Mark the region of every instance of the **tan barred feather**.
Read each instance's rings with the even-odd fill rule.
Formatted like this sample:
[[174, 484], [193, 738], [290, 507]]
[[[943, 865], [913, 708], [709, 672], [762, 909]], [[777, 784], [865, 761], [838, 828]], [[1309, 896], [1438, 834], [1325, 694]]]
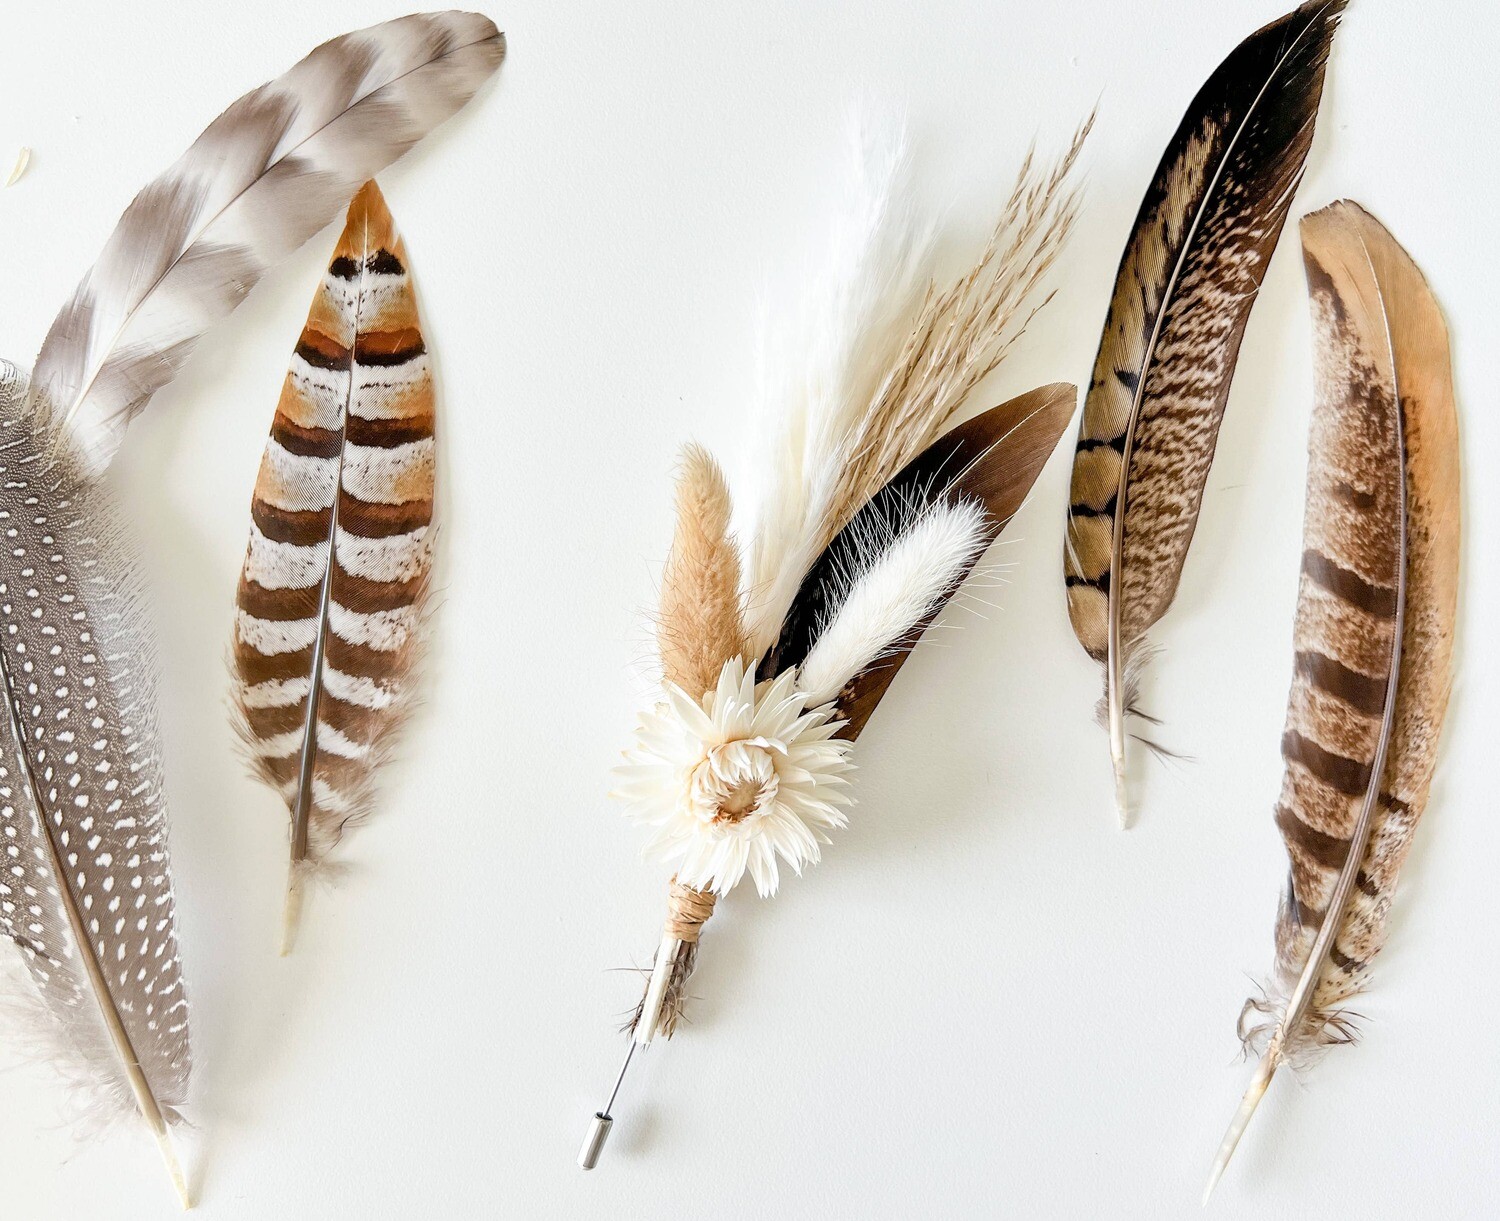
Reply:
[[1074, 466], [1064, 561], [1070, 618], [1079, 642], [1106, 670], [1101, 715], [1109, 730], [1119, 812], [1125, 822], [1125, 718], [1134, 710], [1134, 680], [1145, 659], [1142, 639], [1172, 603], [1196, 523], [1245, 324], [1284, 223], [1310, 147], [1330, 44], [1346, 0], [1314, 0], [1259, 31], [1233, 51], [1195, 97], [1166, 152], [1144, 199], [1122, 261], [1083, 414]]
[[1449, 690], [1457, 598], [1460, 502], [1457, 426], [1447, 332], [1439, 308], [1419, 270], [1379, 222], [1357, 205], [1344, 201], [1305, 218], [1302, 233], [1317, 341], [1318, 393], [1311, 434], [1304, 553], [1294, 638], [1296, 662], [1283, 743], [1286, 769], [1275, 818], [1290, 855], [1290, 877], [1277, 922], [1275, 979], [1268, 997], [1247, 1002], [1240, 1026], [1247, 1045], [1264, 1052], [1255, 1080], [1219, 1155], [1215, 1181], [1279, 1064], [1305, 1064], [1322, 1048], [1352, 1040], [1352, 1024], [1342, 1006], [1366, 984], [1371, 960], [1384, 944], [1397, 879], [1428, 797]]
[[287, 933], [294, 933], [303, 871], [324, 862], [349, 822], [370, 812], [374, 775], [406, 706], [431, 562], [435, 443], [433, 383], [403, 246], [378, 188], [370, 181], [356, 196], [287, 374], [255, 489], [250, 541], [240, 583], [233, 655], [237, 674], [237, 710], [258, 774], [281, 793], [291, 811], [292, 882]]

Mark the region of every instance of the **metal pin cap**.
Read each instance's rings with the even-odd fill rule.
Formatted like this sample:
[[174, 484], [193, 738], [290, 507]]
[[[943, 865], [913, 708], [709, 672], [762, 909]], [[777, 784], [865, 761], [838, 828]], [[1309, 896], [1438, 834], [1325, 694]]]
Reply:
[[578, 1156], [578, 1165], [586, 1170], [595, 1169], [613, 1124], [613, 1119], [602, 1113], [595, 1113]]

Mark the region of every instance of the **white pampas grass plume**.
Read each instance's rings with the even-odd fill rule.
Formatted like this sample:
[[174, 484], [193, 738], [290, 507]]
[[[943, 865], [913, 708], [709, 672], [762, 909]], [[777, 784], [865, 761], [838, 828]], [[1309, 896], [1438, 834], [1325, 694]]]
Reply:
[[846, 683], [873, 663], [899, 649], [910, 633], [947, 599], [988, 544], [984, 506], [972, 501], [936, 504], [906, 525], [892, 541], [888, 536], [861, 540], [861, 554], [868, 557], [867, 566], [845, 578], [846, 592], [816, 637], [817, 641], [800, 670], [799, 684], [814, 705], [835, 698]]
[[[747, 636], [752, 655], [770, 646], [804, 576], [826, 545], [867, 500], [942, 432], [972, 393], [994, 371], [1042, 304], [1041, 283], [1065, 241], [1077, 214], [1078, 192], [1069, 182], [1092, 119], [1080, 128], [1069, 150], [1049, 169], [1028, 155], [989, 238], [967, 272], [942, 289], [932, 277], [930, 229], [915, 221], [902, 138], [861, 142], [860, 171], [848, 214], [834, 232], [832, 268], [820, 292], [795, 320], [795, 347], [767, 354], [759, 416], [769, 427], [770, 443], [762, 457], [760, 515], [750, 547]], [[767, 374], [780, 368], [781, 381]]]
[[810, 536], [836, 496], [848, 437], [879, 391], [893, 353], [901, 351], [929, 276], [931, 224], [917, 221], [907, 174], [908, 151], [900, 129], [877, 136], [855, 128], [851, 142], [849, 199], [825, 243], [827, 266], [808, 275], [809, 290], [785, 326], [763, 324], [756, 415], [760, 428], [755, 467], [758, 517], [749, 555], [748, 587], [752, 597], [748, 626], [750, 655], [762, 653], [772, 642], [802, 578], [825, 541]]

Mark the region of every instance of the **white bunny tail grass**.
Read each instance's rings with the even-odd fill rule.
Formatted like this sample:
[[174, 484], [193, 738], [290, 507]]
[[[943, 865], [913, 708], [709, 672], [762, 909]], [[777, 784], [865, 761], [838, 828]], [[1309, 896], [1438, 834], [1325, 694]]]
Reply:
[[978, 502], [938, 503], [906, 524], [895, 539], [868, 539], [868, 565], [848, 575], [843, 596], [832, 600], [836, 606], [800, 671], [799, 686], [808, 693], [811, 705], [833, 699], [849, 680], [879, 659], [902, 649], [912, 631], [950, 596], [988, 544], [985, 509]]

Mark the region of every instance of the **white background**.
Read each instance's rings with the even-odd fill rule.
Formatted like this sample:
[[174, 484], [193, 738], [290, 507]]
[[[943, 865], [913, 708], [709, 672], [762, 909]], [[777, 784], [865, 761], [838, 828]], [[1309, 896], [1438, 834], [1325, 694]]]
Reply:
[[[602, 1168], [582, 1175], [574, 1151], [623, 1051], [616, 1024], [655, 943], [666, 879], [606, 797], [608, 774], [645, 690], [648, 609], [670, 532], [669, 473], [679, 442], [696, 437], [738, 465], [749, 430], [758, 302], [788, 303], [815, 268], [839, 199], [849, 111], [907, 118], [923, 203], [941, 217], [948, 270], [974, 252], [1029, 141], [1055, 149], [1098, 100], [1085, 219], [1052, 281], [1059, 294], [973, 408], [1050, 380], [1087, 378], [1120, 252], [1147, 181], [1190, 96], [1234, 43], [1282, 10], [1277, 0], [952, 0], [716, 5], [553, 1], [495, 11], [512, 49], [495, 85], [381, 181], [408, 242], [442, 382], [444, 567], [428, 698], [371, 825], [347, 842], [350, 877], [311, 905], [297, 956], [275, 957], [287, 832], [278, 799], [243, 774], [224, 713], [226, 645], [255, 469], [288, 357], [334, 235], [330, 229], [265, 281], [132, 432], [118, 471], [143, 537], [167, 643], [163, 694], [181, 919], [199, 1059], [192, 1145], [204, 1218], [1196, 1217], [1204, 1173], [1250, 1070], [1236, 1061], [1235, 1016], [1249, 985], [1267, 969], [1284, 856], [1272, 824], [1300, 538], [1311, 351], [1299, 255], [1290, 229], [1250, 322], [1198, 536], [1147, 692], [1184, 764], [1146, 768], [1138, 829], [1115, 829], [1105, 739], [1090, 719], [1099, 679], [1067, 627], [1060, 568], [1069, 443], [1007, 534], [1010, 583], [907, 665], [860, 745], [859, 809], [822, 864], [769, 903], [745, 889], [723, 904], [704, 944], [694, 1025], [632, 1072]], [[1438, 778], [1369, 995], [1363, 1043], [1274, 1088], [1212, 1206], [1215, 1217], [1493, 1217], [1500, 1074], [1494, 754], [1497, 497], [1485, 465], [1500, 443], [1494, 405], [1496, 128], [1486, 55], [1500, 28], [1483, 0], [1356, 0], [1338, 41], [1299, 213], [1346, 194], [1371, 206], [1423, 265], [1452, 323], [1464, 433], [1468, 529], [1459, 675]], [[227, 103], [331, 35], [404, 11], [398, 0], [6, 5], [0, 32], [0, 173], [21, 144], [35, 149], [30, 174], [0, 197], [0, 352], [24, 364], [131, 195]], [[132, 1129], [77, 1147], [48, 1070], [20, 1064], [0, 1077], [0, 1212], [9, 1220], [168, 1218], [176, 1209], [147, 1137]]]

